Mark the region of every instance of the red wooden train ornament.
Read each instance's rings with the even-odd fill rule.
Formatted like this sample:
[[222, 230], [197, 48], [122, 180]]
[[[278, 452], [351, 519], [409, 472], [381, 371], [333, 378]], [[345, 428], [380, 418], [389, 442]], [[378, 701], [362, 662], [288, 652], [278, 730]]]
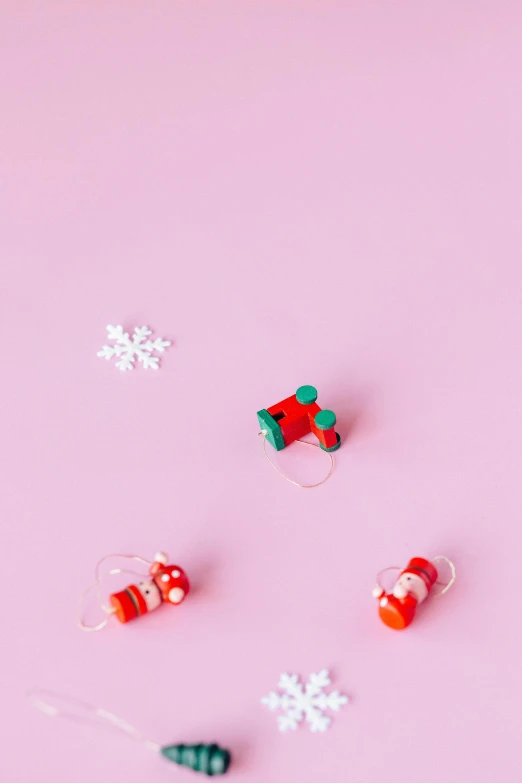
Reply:
[[258, 421], [265, 437], [276, 450], [281, 450], [293, 442], [310, 433], [314, 433], [318, 440], [321, 448], [329, 453], [335, 451], [341, 446], [341, 440], [339, 434], [335, 432], [336, 416], [331, 410], [322, 410], [316, 403], [318, 394], [316, 388], [309, 385], [305, 385], [298, 388], [295, 394], [268, 408], [257, 412]]
[[[438, 571], [434, 561], [445, 560], [451, 569], [451, 579], [437, 595], [441, 595], [449, 589], [455, 580], [455, 567], [449, 559], [443, 556], [439, 556], [430, 561], [424, 558], [412, 558], [404, 569], [396, 568], [390, 568], [382, 570], [377, 578], [377, 584], [372, 593], [379, 603], [379, 615], [382, 621], [389, 627], [396, 630], [402, 630], [407, 627], [413, 622], [419, 605], [424, 602], [438, 582]], [[391, 592], [387, 593], [379, 582], [379, 578], [384, 572], [393, 570], [400, 572]]]
[[184, 571], [178, 565], [167, 565], [167, 554], [160, 552], [155, 555], [154, 561], [149, 568], [150, 579], [142, 581], [110, 596], [110, 602], [112, 610], [120, 622], [125, 623], [156, 609], [163, 603], [178, 605], [185, 599], [189, 591], [189, 581]]

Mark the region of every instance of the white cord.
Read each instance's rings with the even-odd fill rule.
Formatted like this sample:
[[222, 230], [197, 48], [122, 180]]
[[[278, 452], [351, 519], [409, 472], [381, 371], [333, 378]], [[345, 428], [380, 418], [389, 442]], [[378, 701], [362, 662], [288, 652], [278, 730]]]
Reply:
[[25, 695], [35, 707], [50, 717], [59, 717], [70, 720], [95, 724], [102, 724], [113, 728], [125, 734], [134, 740], [144, 745], [151, 750], [159, 751], [162, 746], [157, 743], [153, 742], [144, 737], [137, 729], [130, 724], [109, 711], [82, 701], [78, 699], [54, 692], [41, 689], [32, 689]]
[[[272, 467], [284, 478], [290, 483], [301, 488], [313, 488], [322, 485], [328, 480], [334, 469], [335, 463], [333, 455], [329, 452], [323, 452], [329, 455], [331, 462], [330, 470], [327, 475], [320, 482], [309, 485], [303, 485], [287, 476], [284, 472], [280, 470], [270, 458], [266, 450], [266, 440], [267, 430], [263, 430], [257, 434], [264, 436], [263, 437], [263, 448], [264, 454]], [[298, 439], [296, 442], [311, 447], [318, 448], [322, 451], [325, 451], [315, 444]]]
[[[434, 597], [438, 598], [445, 594], [453, 585], [456, 579], [456, 569], [454, 563], [450, 559], [445, 556], [436, 556], [433, 560], [434, 563], [438, 560], [442, 560], [446, 562], [450, 568], [451, 576], [450, 580], [439, 593], [437, 593]], [[442, 583], [436, 582], [440, 585]]]

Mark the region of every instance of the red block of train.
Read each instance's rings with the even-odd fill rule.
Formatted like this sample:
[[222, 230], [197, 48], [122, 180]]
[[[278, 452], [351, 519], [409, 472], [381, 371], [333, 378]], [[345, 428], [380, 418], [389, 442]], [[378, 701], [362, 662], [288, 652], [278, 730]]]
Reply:
[[257, 415], [260, 426], [266, 438], [276, 450], [280, 450], [294, 441], [301, 438], [307, 434], [312, 433], [316, 436], [322, 449], [328, 452], [336, 451], [341, 446], [341, 440], [339, 434], [335, 432], [336, 417], [332, 410], [321, 410], [316, 401], [318, 394], [314, 386], [306, 385], [298, 388], [295, 394], [268, 408], [258, 411]]

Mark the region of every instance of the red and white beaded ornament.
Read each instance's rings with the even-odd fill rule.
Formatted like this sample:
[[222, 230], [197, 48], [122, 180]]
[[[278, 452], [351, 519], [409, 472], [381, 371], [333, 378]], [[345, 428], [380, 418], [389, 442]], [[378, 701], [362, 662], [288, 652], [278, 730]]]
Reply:
[[[382, 570], [377, 576], [377, 583], [372, 592], [373, 597], [379, 600], [379, 616], [386, 625], [396, 630], [402, 630], [410, 625], [413, 621], [419, 605], [424, 602], [431, 593], [436, 584], [444, 588], [434, 595], [438, 598], [448, 591], [455, 581], [456, 571], [453, 562], [444, 556], [436, 556], [432, 561], [417, 557], [411, 559], [405, 568], [391, 567]], [[380, 581], [383, 574], [396, 570], [399, 575], [390, 592], [386, 592]], [[437, 582], [439, 574], [436, 564], [439, 560], [445, 562], [449, 568], [451, 576], [447, 583]]]
[[[98, 562], [95, 568], [95, 581], [84, 593], [80, 600], [80, 604], [78, 626], [85, 631], [98, 631], [106, 626], [111, 616], [115, 615], [120, 622], [125, 623], [142, 616], [156, 609], [163, 604], [179, 605], [185, 600], [190, 588], [188, 577], [181, 567], [176, 565], [168, 565], [168, 555], [163, 552], [157, 552], [152, 562], [135, 555], [107, 555]], [[142, 574], [122, 568], [112, 568], [106, 573], [106, 577], [118, 574], [127, 573], [142, 577], [137, 583], [129, 585], [124, 589], [109, 595], [109, 606], [104, 602], [101, 595], [101, 583], [105, 577], [101, 575], [101, 565], [111, 558], [123, 558], [148, 566], [148, 574]], [[83, 610], [87, 596], [94, 588], [97, 593], [100, 607], [106, 616], [101, 622], [95, 625], [87, 625], [83, 619]]]

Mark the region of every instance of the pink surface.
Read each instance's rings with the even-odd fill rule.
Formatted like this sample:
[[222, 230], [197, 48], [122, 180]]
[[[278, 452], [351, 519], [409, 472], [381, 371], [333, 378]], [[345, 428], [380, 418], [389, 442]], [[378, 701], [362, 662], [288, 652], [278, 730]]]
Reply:
[[[363, 783], [520, 781], [520, 559], [522, 392], [521, 142], [522, 6], [518, 0], [363, 2], [29, 2], [3, 0], [1, 27], [1, 169], [2, 489], [0, 501], [5, 592], [2, 613], [2, 783], [199, 780], [118, 734], [47, 719], [27, 704], [23, 692], [35, 684], [89, 700], [126, 718], [158, 742], [218, 740], [236, 755], [230, 781]], [[86, 636], [75, 627], [76, 602], [100, 556], [115, 551], [152, 555], [163, 548], [188, 571], [196, 589], [181, 608], [163, 608], [137, 623]], [[343, 442], [332, 479], [320, 489], [302, 491], [281, 480], [263, 458], [254, 412], [289, 395], [303, 382], [318, 386], [320, 404], [336, 411]], [[457, 585], [401, 635], [382, 626], [370, 594], [377, 570], [419, 556], [447, 555], [457, 563]], [[275, 717], [258, 703], [285, 670], [303, 675], [329, 666], [334, 686], [353, 697], [326, 735], [278, 734]], [[147, 324], [174, 341], [158, 373], [138, 369], [126, 375], [96, 356], [108, 323]], [[305, 480], [320, 477], [328, 462], [321, 453], [293, 445], [279, 463]]]

